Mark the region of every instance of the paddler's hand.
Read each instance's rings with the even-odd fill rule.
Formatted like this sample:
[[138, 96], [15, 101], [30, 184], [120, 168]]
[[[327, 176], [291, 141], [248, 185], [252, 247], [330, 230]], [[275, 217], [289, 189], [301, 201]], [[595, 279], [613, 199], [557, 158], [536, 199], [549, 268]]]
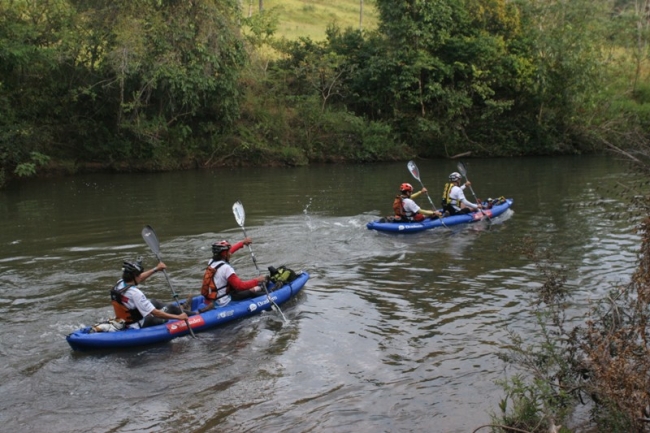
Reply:
[[187, 314], [183, 312], [182, 314], [176, 316], [177, 319], [180, 320], [186, 320], [188, 319], [188, 315]]
[[251, 238], [247, 237], [242, 241], [243, 243], [243, 245], [247, 246], [251, 244], [253, 242]]
[[424, 186], [420, 191], [420, 193], [427, 193], [428, 191]]

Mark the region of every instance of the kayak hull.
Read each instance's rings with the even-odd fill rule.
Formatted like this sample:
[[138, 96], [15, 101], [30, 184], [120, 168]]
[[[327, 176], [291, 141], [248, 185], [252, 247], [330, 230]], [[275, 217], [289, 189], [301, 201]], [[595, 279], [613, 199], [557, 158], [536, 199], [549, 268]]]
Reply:
[[[140, 329], [129, 329], [112, 332], [92, 332], [92, 327], [86, 327], [73, 332], [65, 338], [73, 350], [89, 350], [127, 348], [159, 343], [163, 343], [182, 336], [189, 335], [189, 331], [185, 321], [170, 321], [164, 324]], [[188, 322], [193, 332], [197, 333], [214, 328], [234, 320], [255, 315], [266, 310], [270, 310], [273, 304], [269, 300], [265, 292], [261, 296], [238, 301], [232, 300], [227, 306], [220, 307], [189, 317]], [[285, 303], [303, 289], [310, 276], [307, 272], [300, 272], [296, 279], [274, 291], [273, 284], [269, 286], [270, 297], [278, 305]], [[196, 311], [205, 306], [203, 296], [197, 296], [192, 299], [191, 310]]]
[[385, 222], [384, 219], [370, 222], [366, 225], [368, 229], [384, 232], [399, 233], [415, 233], [441, 227], [449, 227], [464, 224], [471, 224], [489, 218], [495, 218], [506, 212], [512, 205], [514, 199], [506, 199], [503, 203], [497, 204], [481, 212], [475, 212], [444, 217], [442, 220], [438, 218], [434, 219], [426, 219], [420, 222]]

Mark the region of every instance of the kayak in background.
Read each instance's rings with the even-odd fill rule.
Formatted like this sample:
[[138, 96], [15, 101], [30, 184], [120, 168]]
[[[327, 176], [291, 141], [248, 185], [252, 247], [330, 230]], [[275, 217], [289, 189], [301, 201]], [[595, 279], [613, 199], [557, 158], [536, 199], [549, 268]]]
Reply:
[[500, 216], [512, 206], [513, 199], [502, 199], [493, 200], [492, 203], [484, 203], [485, 208], [480, 211], [473, 212], [466, 214], [458, 214], [451, 216], [447, 216], [441, 219], [439, 218], [432, 219], [428, 218], [418, 222], [413, 222], [393, 220], [392, 217], [379, 219], [368, 223], [366, 228], [383, 232], [404, 233], [414, 233], [436, 228], [441, 227], [448, 227], [463, 224], [469, 224], [477, 222], [487, 218], [491, 219]]

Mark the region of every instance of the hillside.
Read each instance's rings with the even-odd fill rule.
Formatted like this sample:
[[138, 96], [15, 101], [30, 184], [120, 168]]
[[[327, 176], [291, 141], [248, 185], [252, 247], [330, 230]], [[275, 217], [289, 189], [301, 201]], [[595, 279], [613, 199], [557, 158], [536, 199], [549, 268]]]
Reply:
[[[360, 15], [360, 0], [264, 0], [264, 9], [277, 14], [279, 21], [277, 35], [292, 39], [302, 36], [308, 36], [315, 40], [324, 39], [327, 26], [331, 23], [336, 23], [343, 29], [349, 27], [358, 28]], [[369, 0], [363, 0], [363, 29], [371, 29], [376, 27], [378, 16], [373, 2]], [[248, 0], [248, 3], [244, 2], [244, 7], [254, 13], [258, 13], [258, 0]]]

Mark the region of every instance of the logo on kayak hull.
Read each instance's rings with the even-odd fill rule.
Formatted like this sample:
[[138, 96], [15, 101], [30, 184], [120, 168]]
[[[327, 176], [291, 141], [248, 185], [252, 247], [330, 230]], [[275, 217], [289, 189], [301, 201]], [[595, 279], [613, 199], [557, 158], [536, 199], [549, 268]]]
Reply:
[[399, 231], [407, 230], [412, 229], [420, 229], [422, 228], [422, 224], [412, 224], [410, 225], [399, 225], [398, 228]]
[[[186, 321], [180, 320], [178, 321], [170, 322], [166, 323], [166, 327], [171, 334], [175, 334], [187, 331], [188, 330]], [[205, 325], [205, 321], [201, 315], [196, 315], [188, 318], [187, 322], [189, 322], [191, 328], [199, 327]]]

